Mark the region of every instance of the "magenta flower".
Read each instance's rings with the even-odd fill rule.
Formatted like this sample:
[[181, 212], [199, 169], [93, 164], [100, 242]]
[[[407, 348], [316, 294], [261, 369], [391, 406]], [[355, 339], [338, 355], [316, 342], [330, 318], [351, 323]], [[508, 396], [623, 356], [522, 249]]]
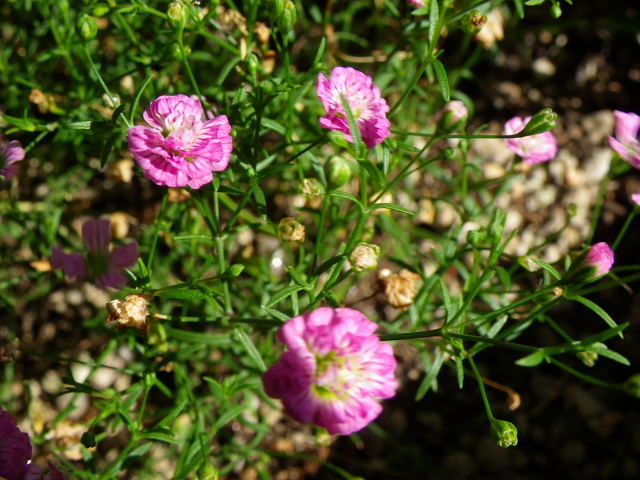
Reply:
[[630, 113], [614, 110], [615, 122], [615, 137], [609, 136], [609, 144], [620, 156], [631, 164], [634, 168], [640, 168], [640, 142], [638, 138], [638, 133], [640, 129], [640, 116], [634, 113]]
[[36, 465], [32, 463], [27, 466], [27, 471], [25, 475], [23, 480], [64, 480], [64, 475], [50, 462], [48, 462], [47, 466]]
[[370, 76], [350, 67], [334, 67], [328, 80], [323, 74], [319, 74], [317, 82], [317, 94], [328, 114], [320, 118], [320, 125], [325, 128], [342, 132], [348, 141], [353, 142], [343, 105], [343, 99], [347, 102], [359, 128], [363, 142], [371, 148], [385, 140], [390, 134], [390, 121], [385, 117], [389, 109], [385, 99], [381, 97], [379, 88], [374, 85]]
[[161, 96], [154, 100], [142, 115], [149, 126], [140, 125], [130, 128], [127, 137], [129, 148], [138, 165], [143, 169], [145, 177], [157, 184], [172, 187], [188, 186], [197, 189], [213, 180], [212, 172], [225, 170], [229, 164], [232, 148], [231, 127], [225, 114], [208, 120], [200, 101], [196, 98], [183, 95]]
[[598, 276], [604, 275], [610, 271], [614, 263], [614, 253], [606, 242], [600, 242], [591, 246], [585, 260], [586, 264], [591, 267], [595, 267], [595, 275]]
[[126, 279], [120, 270], [134, 265], [138, 256], [138, 246], [136, 242], [118, 246], [109, 252], [110, 234], [110, 220], [90, 219], [82, 225], [82, 236], [87, 252], [85, 256], [79, 253], [66, 253], [58, 247], [52, 248], [51, 267], [63, 269], [68, 276], [91, 280], [104, 289], [110, 287], [117, 289], [126, 284]]
[[6, 142], [3, 136], [0, 133], [0, 176], [4, 176], [8, 180], [12, 179], [18, 170], [18, 166], [16, 163], [23, 160], [25, 156], [25, 152], [19, 141], [14, 140]]
[[378, 327], [357, 310], [346, 308], [331, 308], [323, 307], [290, 319], [277, 332], [277, 339], [289, 349], [281, 357], [263, 376], [265, 391], [271, 397], [281, 399], [287, 413], [302, 423], [312, 423], [325, 428], [332, 434], [346, 435], [362, 429], [377, 417], [382, 409], [379, 400], [394, 397], [397, 384], [394, 374], [396, 363], [391, 346], [380, 342], [374, 332]]
[[[524, 162], [531, 164], [535, 164], [548, 161], [554, 158], [557, 152], [557, 141], [555, 135], [550, 131], [519, 138], [512, 138], [506, 139], [507, 147], [515, 153], [523, 158]], [[514, 117], [505, 123], [503, 133], [505, 135], [512, 135], [521, 132], [531, 119], [531, 116], [523, 118], [521, 117]]]
[[27, 464], [32, 454], [32, 450], [28, 434], [20, 431], [14, 418], [8, 413], [0, 408], [0, 477], [9, 480], [22, 480], [27, 470]]
[[634, 204], [640, 206], [640, 193], [634, 193], [629, 196]]
[[424, 0], [408, 0], [409, 3], [416, 7], [420, 8], [425, 6], [425, 4]]

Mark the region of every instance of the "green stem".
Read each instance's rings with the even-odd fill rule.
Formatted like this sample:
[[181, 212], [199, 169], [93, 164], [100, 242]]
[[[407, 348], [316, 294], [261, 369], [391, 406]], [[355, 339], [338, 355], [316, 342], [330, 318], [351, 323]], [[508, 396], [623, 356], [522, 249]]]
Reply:
[[184, 29], [184, 24], [181, 23], [177, 28], [177, 40], [180, 52], [181, 59], [185, 68], [187, 75], [194, 90], [199, 100], [202, 100], [202, 95], [195, 78], [192, 70], [188, 61], [187, 55], [186, 51], [184, 47], [183, 37]]
[[478, 385], [487, 416], [491, 423], [495, 418], [492, 413], [492, 412], [484, 386], [481, 375], [472, 357], [468, 355], [467, 359], [472, 369]]
[[620, 230], [614, 241], [611, 246], [612, 251], [613, 249], [614, 251], [622, 240], [635, 216], [637, 215], [639, 210], [638, 208], [634, 208], [630, 214], [627, 217], [624, 224]]
[[159, 213], [154, 226], [154, 230], [146, 266], [148, 270], [151, 270], [155, 254], [157, 247], [158, 237], [160, 226], [163, 221], [167, 203], [168, 197], [168, 192], [163, 197]]
[[[226, 270], [226, 261], [224, 245], [224, 238], [218, 235], [215, 240], [216, 240], [216, 246], [219, 274], [222, 275]], [[229, 283], [228, 279], [223, 279], [222, 287], [223, 291], [223, 297], [224, 301], [225, 313], [229, 314], [232, 313], [232, 307], [229, 287]]]

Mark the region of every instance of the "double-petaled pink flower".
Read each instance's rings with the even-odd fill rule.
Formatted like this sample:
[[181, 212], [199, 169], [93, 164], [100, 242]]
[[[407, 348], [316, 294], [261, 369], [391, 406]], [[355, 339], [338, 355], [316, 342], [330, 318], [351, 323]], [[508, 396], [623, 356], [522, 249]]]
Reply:
[[381, 342], [374, 332], [378, 327], [357, 310], [346, 308], [333, 308], [322, 307], [289, 320], [278, 330], [277, 339], [286, 345], [287, 350], [281, 357], [263, 376], [265, 391], [271, 397], [281, 399], [287, 413], [302, 423], [312, 423], [325, 428], [332, 434], [350, 434], [363, 428], [376, 418], [382, 410], [379, 400], [394, 397], [397, 385], [394, 373], [396, 363], [391, 346]]
[[623, 112], [618, 110], [614, 111], [615, 123], [615, 137], [609, 135], [609, 144], [623, 159], [627, 161], [635, 168], [640, 168], [640, 141], [637, 136], [640, 130], [640, 116], [634, 113]]
[[585, 264], [591, 267], [595, 267], [595, 275], [599, 277], [609, 272], [614, 264], [614, 253], [606, 242], [600, 242], [591, 246], [585, 259]]
[[[506, 139], [506, 144], [509, 149], [518, 155], [522, 157], [523, 161], [529, 164], [535, 164], [548, 161], [554, 158], [557, 152], [557, 141], [555, 135], [550, 131], [546, 131], [538, 134], [517, 138], [510, 138]], [[524, 118], [520, 117], [514, 117], [505, 123], [503, 133], [505, 135], [513, 135], [522, 131], [532, 118], [529, 116]]]
[[208, 119], [198, 98], [183, 95], [161, 96], [154, 100], [142, 115], [149, 126], [140, 125], [130, 128], [127, 137], [129, 148], [138, 165], [143, 169], [145, 177], [157, 184], [172, 187], [188, 186], [197, 189], [213, 180], [213, 172], [226, 169], [230, 160], [232, 149], [231, 127], [225, 114]]
[[64, 476], [54, 465], [50, 463], [45, 467], [28, 462], [32, 455], [32, 448], [28, 434], [19, 429], [15, 420], [10, 414], [0, 408], [0, 478], [8, 480], [64, 480]]
[[353, 142], [352, 134], [348, 124], [343, 102], [347, 102], [359, 128], [362, 139], [369, 149], [385, 140], [390, 134], [390, 121], [385, 117], [389, 109], [385, 99], [381, 97], [379, 88], [374, 85], [371, 77], [351, 67], [336, 67], [332, 70], [328, 80], [323, 74], [319, 74], [317, 84], [317, 94], [328, 114], [320, 118], [320, 125], [325, 128], [342, 132], [348, 141]]
[[23, 160], [25, 156], [25, 152], [22, 147], [19, 141], [15, 140], [7, 142], [0, 133], [0, 176], [4, 176], [8, 180], [12, 179], [18, 170], [18, 166], [16, 163]]
[[110, 251], [109, 246], [111, 237], [110, 230], [110, 221], [102, 219], [89, 219], [82, 225], [82, 235], [87, 254], [75, 253], [68, 254], [58, 247], [53, 248], [50, 262], [53, 268], [62, 268], [68, 276], [94, 281], [97, 285], [103, 288], [111, 287], [117, 289], [126, 284], [126, 279], [120, 270], [134, 265], [138, 256], [138, 246], [136, 242], [118, 246]]

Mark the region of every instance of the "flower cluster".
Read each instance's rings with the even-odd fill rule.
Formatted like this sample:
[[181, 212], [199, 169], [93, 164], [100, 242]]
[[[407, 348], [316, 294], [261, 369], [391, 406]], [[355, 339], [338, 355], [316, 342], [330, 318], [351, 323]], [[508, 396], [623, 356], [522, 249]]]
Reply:
[[79, 253], [66, 253], [58, 247], [52, 248], [51, 267], [63, 269], [68, 276], [80, 279], [88, 279], [95, 282], [99, 286], [103, 288], [113, 288], [118, 289], [126, 284], [126, 279], [120, 270], [134, 265], [138, 256], [138, 244], [134, 242], [118, 246], [109, 252], [109, 244], [111, 239], [110, 228], [110, 221], [102, 219], [89, 219], [82, 225], [82, 236], [87, 252], [85, 256]]
[[382, 409], [379, 400], [394, 397], [397, 384], [394, 374], [396, 363], [391, 345], [381, 343], [374, 333], [378, 326], [358, 311], [348, 308], [333, 308], [322, 307], [289, 320], [278, 330], [277, 337], [288, 349], [281, 357], [263, 376], [265, 390], [268, 395], [282, 400], [286, 412], [301, 423], [312, 423], [325, 428], [332, 434], [346, 435], [362, 429], [377, 417]]
[[16, 140], [9, 141], [8, 143], [0, 133], [0, 176], [4, 176], [8, 180], [12, 179], [17, 172], [19, 166], [15, 163], [24, 160], [25, 152], [20, 143]]
[[130, 128], [127, 137], [129, 148], [135, 160], [143, 170], [145, 177], [157, 184], [172, 187], [188, 186], [197, 189], [213, 180], [213, 172], [226, 169], [230, 160], [232, 149], [231, 127], [226, 116], [221, 115], [208, 120], [199, 99], [183, 95], [161, 96], [154, 100], [142, 115], [149, 126], [140, 125]]
[[[507, 147], [516, 154], [522, 157], [523, 161], [529, 164], [535, 164], [548, 161], [554, 158], [557, 152], [557, 141], [555, 135], [550, 131], [546, 131], [538, 134], [517, 138], [510, 138], [506, 139]], [[514, 117], [505, 123], [503, 133], [505, 135], [514, 135], [521, 132], [533, 117], [529, 116], [524, 118], [520, 117]]]
[[622, 158], [631, 164], [634, 168], [640, 168], [640, 141], [637, 136], [640, 130], [640, 116], [634, 113], [630, 113], [614, 110], [615, 124], [615, 137], [609, 136], [609, 144]]
[[37, 465], [29, 462], [32, 455], [32, 449], [28, 434], [21, 431], [17, 426], [15, 419], [8, 413], [0, 408], [0, 478], [8, 480], [64, 480], [64, 476], [54, 465], [50, 463], [46, 466]]
[[347, 103], [355, 119], [363, 141], [367, 147], [371, 148], [385, 140], [390, 134], [390, 121], [385, 117], [389, 109], [385, 99], [381, 97], [380, 89], [374, 85], [371, 77], [351, 67], [334, 67], [328, 79], [323, 74], [319, 74], [317, 82], [317, 94], [323, 105], [327, 114], [320, 118], [320, 125], [325, 128], [342, 132], [348, 141], [353, 142], [353, 137], [348, 124], [343, 102]]

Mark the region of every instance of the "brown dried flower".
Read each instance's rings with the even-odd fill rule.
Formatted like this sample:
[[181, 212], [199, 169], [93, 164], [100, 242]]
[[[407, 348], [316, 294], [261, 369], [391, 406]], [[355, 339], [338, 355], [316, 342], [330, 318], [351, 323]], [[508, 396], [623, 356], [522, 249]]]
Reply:
[[384, 286], [386, 296], [390, 304], [395, 307], [405, 309], [411, 305], [418, 291], [419, 282], [421, 278], [420, 275], [403, 268], [399, 273], [393, 273], [388, 269], [384, 269], [379, 272], [378, 277]]
[[137, 328], [142, 332], [146, 332], [148, 326], [146, 318], [149, 314], [148, 307], [150, 296], [142, 294], [131, 294], [126, 297], [124, 301], [119, 299], [114, 300], [107, 303], [106, 307], [109, 313], [108, 322], [116, 321], [122, 327], [133, 327]]

